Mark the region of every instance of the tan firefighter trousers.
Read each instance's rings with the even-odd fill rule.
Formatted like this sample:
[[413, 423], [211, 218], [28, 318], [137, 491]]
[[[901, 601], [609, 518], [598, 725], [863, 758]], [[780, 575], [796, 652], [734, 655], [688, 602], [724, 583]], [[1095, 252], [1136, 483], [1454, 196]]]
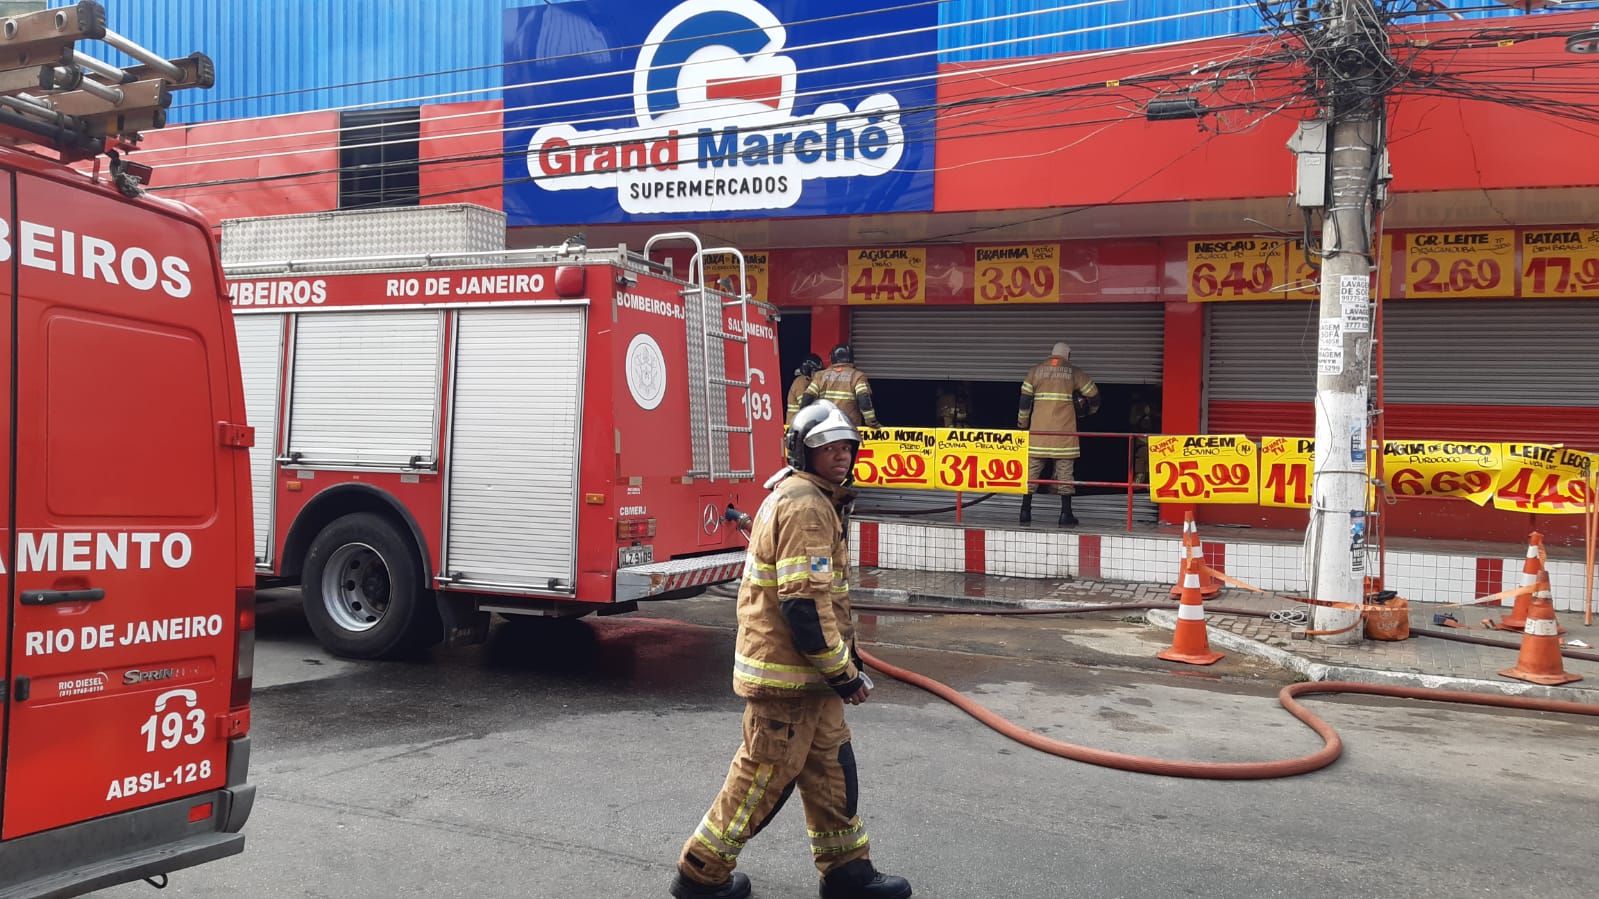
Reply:
[[1053, 458], [1030, 455], [1028, 462], [1028, 478], [1030, 483], [1029, 492], [1044, 494], [1074, 495], [1077, 489], [1073, 484], [1041, 484], [1031, 483], [1045, 478], [1046, 466], [1051, 470], [1049, 480], [1068, 481], [1073, 480], [1076, 458]]
[[707, 884], [719, 884], [728, 878], [744, 845], [772, 819], [797, 786], [801, 796], [815, 864], [822, 873], [851, 861], [868, 857], [868, 836], [856, 812], [857, 792], [856, 769], [841, 698], [828, 694], [796, 699], [748, 698], [743, 720], [743, 742], [731, 764], [724, 786], [693, 836], [686, 843], [678, 868], [689, 878]]

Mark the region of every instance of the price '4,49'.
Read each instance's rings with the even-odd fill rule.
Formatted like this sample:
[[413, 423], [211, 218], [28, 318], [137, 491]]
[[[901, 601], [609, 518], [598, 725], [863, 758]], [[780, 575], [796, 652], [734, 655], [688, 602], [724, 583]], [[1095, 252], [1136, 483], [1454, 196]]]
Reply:
[[851, 294], [866, 302], [890, 302], [915, 300], [920, 294], [920, 279], [916, 271], [908, 269], [884, 268], [878, 269], [866, 268], [861, 270], [849, 289]]

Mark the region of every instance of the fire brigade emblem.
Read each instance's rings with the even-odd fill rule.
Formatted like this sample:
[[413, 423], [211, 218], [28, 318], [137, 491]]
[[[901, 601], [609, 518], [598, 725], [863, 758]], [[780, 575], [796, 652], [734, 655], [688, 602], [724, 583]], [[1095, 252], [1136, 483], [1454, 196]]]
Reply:
[[666, 391], [667, 372], [664, 357], [657, 343], [650, 335], [641, 333], [635, 336], [630, 343], [625, 358], [626, 379], [631, 396], [640, 407], [646, 410], [653, 410], [661, 403]]

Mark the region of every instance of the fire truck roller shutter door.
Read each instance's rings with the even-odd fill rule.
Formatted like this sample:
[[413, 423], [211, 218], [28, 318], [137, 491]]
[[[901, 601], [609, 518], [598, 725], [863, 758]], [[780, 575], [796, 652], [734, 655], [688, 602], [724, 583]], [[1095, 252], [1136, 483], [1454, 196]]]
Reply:
[[332, 521], [314, 538], [303, 567], [302, 586], [306, 618], [320, 642], [336, 655], [365, 659], [396, 657], [434, 642], [442, 635], [433, 593], [425, 585], [421, 557], [399, 523], [372, 512], [348, 514]]
[[285, 316], [279, 314], [235, 315], [234, 321], [248, 420], [256, 433], [254, 444], [249, 450], [252, 485], [254, 538], [254, 555], [258, 566], [270, 563], [272, 551], [272, 527], [276, 481], [274, 460], [277, 452], [278, 410]]

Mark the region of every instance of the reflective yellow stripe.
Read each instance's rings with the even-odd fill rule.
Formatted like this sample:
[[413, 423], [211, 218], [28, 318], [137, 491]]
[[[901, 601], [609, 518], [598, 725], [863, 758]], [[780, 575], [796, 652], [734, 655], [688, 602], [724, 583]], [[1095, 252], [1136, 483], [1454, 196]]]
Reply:
[[842, 642], [835, 647], [831, 647], [822, 653], [812, 654], [807, 654], [807, 658], [811, 659], [815, 667], [826, 675], [832, 675], [844, 669], [848, 663], [848, 651]]
[[844, 400], [853, 401], [855, 398], [855, 394], [848, 391], [824, 391], [822, 397], [836, 403], [838, 400]]
[[730, 841], [738, 839], [749, 825], [751, 815], [765, 793], [774, 771], [774, 765], [762, 764], [758, 767], [750, 788], [728, 828], [727, 836]]
[[778, 566], [760, 562], [752, 553], [746, 556], [744, 571], [744, 577], [757, 586], [776, 587], [778, 583], [775, 574]]
[[813, 854], [821, 855], [848, 852], [867, 845], [869, 838], [861, 821], [856, 818], [856, 823], [850, 828], [841, 831], [825, 832], [807, 831], [811, 839]]
[[792, 690], [824, 690], [831, 689], [814, 666], [789, 665], [765, 662], [735, 653], [734, 677], [748, 684]]
[[1023, 394], [1030, 396], [1034, 395], [1035, 388], [1032, 383], [1024, 381], [1022, 388]]
[[1060, 393], [1040, 393], [1035, 396], [1038, 399], [1058, 401], [1064, 402], [1069, 401], [1073, 396], [1069, 393], [1064, 394]]
[[854, 387], [854, 394], [865, 394], [870, 392], [869, 385], [863, 383]]
[[745, 843], [728, 839], [718, 831], [707, 815], [702, 821], [694, 836], [698, 841], [712, 852], [725, 861], [735, 861]]

